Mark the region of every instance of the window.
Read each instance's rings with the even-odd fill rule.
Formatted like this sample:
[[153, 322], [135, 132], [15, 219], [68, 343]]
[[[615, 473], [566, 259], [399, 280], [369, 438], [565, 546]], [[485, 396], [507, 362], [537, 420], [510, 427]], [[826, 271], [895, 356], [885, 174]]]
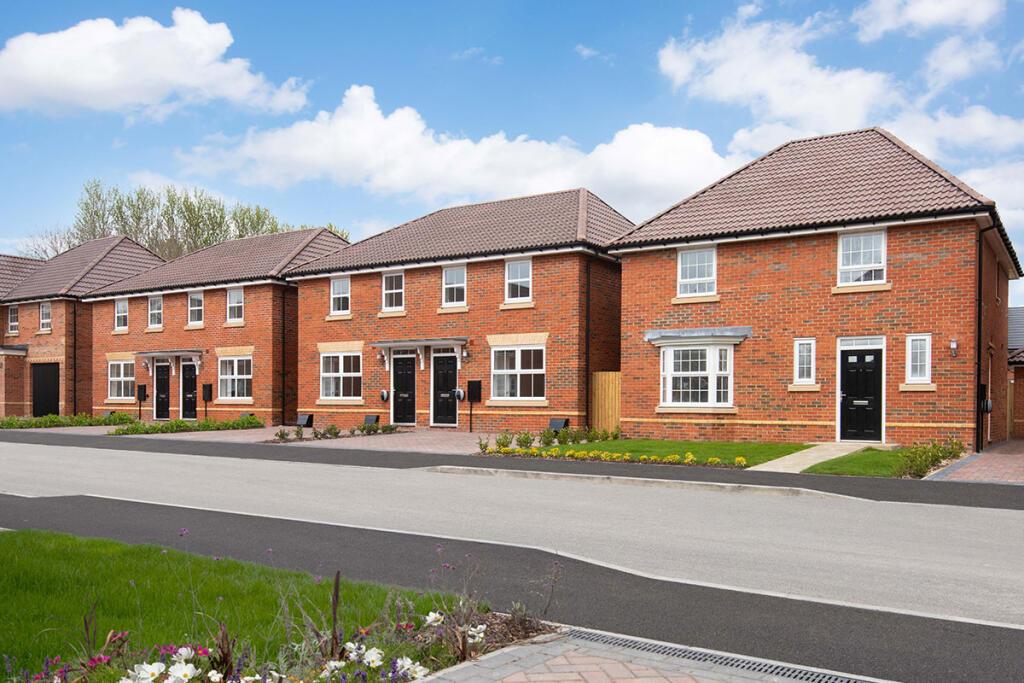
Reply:
[[886, 232], [874, 232], [839, 235], [839, 284], [860, 284], [885, 281], [886, 239]]
[[12, 306], [8, 308], [8, 334], [14, 335], [18, 333], [18, 326], [19, 312], [17, 306]]
[[931, 334], [926, 334], [907, 335], [906, 383], [931, 384]]
[[133, 398], [135, 394], [134, 371], [134, 361], [129, 360], [125, 361], [112, 361], [108, 363], [108, 398]]
[[51, 306], [50, 302], [41, 302], [39, 305], [39, 329], [42, 331], [47, 331], [51, 330]]
[[794, 359], [793, 384], [815, 384], [816, 359], [815, 348], [816, 344], [814, 338], [794, 339]]
[[443, 279], [443, 286], [442, 307], [462, 306], [466, 304], [466, 266], [455, 266], [443, 269], [442, 277]]
[[227, 290], [226, 320], [229, 322], [240, 322], [244, 320], [244, 290], [240, 288], [238, 289], [231, 289]]
[[332, 315], [339, 314], [346, 314], [350, 312], [350, 279], [346, 277], [331, 280], [330, 285], [330, 312]]
[[537, 347], [502, 347], [492, 349], [492, 369], [491, 388], [492, 398], [544, 399], [545, 393], [545, 350], [543, 346]]
[[716, 248], [695, 250], [682, 250], [678, 252], [677, 296], [696, 296], [716, 293]]
[[339, 354], [321, 354], [321, 398], [361, 398], [361, 355], [357, 353], [343, 353]]
[[202, 290], [197, 292], [192, 292], [188, 294], [188, 325], [203, 324], [203, 306], [204, 298]]
[[521, 301], [530, 301], [532, 292], [532, 261], [528, 260], [506, 261], [506, 301], [510, 302]]
[[244, 357], [223, 357], [219, 359], [219, 398], [252, 398], [252, 360], [250, 356]]
[[398, 272], [396, 273], [385, 273], [382, 278], [383, 286], [383, 305], [382, 310], [388, 311], [403, 310], [404, 306], [404, 272]]
[[732, 406], [732, 346], [709, 346], [705, 347], [666, 347], [662, 349], [661, 367], [661, 404], [669, 406]]
[[156, 296], [148, 298], [148, 326], [151, 328], [162, 327], [162, 296]]
[[128, 321], [129, 303], [127, 299], [122, 299], [114, 301], [114, 329], [118, 330], [127, 329], [128, 327]]

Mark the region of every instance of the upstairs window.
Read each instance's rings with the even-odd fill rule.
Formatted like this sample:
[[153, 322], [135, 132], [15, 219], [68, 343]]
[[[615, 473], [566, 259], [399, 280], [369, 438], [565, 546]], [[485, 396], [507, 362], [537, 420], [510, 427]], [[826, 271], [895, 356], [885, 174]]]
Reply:
[[155, 296], [148, 299], [148, 327], [153, 328], [162, 327], [162, 296]]
[[18, 334], [19, 326], [18, 324], [19, 316], [18, 306], [12, 306], [8, 308], [8, 326], [7, 333], [13, 335]]
[[681, 297], [690, 296], [710, 295], [716, 293], [716, 248], [711, 248], [692, 250], [682, 250], [678, 252], [677, 295]]
[[42, 331], [49, 331], [52, 329], [51, 324], [51, 306], [50, 302], [41, 302], [39, 305], [39, 329]]
[[907, 336], [906, 384], [931, 384], [931, 334], [916, 334]]
[[193, 325], [203, 324], [203, 312], [204, 296], [202, 291], [192, 292], [188, 294], [188, 324]]
[[661, 403], [665, 406], [696, 407], [728, 407], [732, 405], [732, 346], [685, 347], [664, 347], [661, 353]]
[[886, 232], [877, 232], [847, 234], [839, 236], [839, 264], [838, 281], [840, 285], [868, 284], [878, 282], [884, 282], [886, 278]]
[[442, 307], [447, 307], [464, 306], [466, 303], [466, 267], [464, 265], [444, 268], [442, 274], [443, 284]]
[[529, 347], [502, 347], [492, 349], [492, 371], [491, 384], [492, 398], [544, 399], [545, 395], [545, 348], [541, 346]]
[[331, 315], [344, 314], [350, 313], [350, 279], [347, 277], [334, 279], [330, 281], [330, 311]]
[[515, 302], [530, 301], [532, 294], [532, 260], [507, 261], [505, 265], [506, 281], [506, 302]]
[[793, 384], [815, 384], [815, 339], [811, 338], [794, 340], [794, 367]]
[[361, 398], [361, 355], [357, 353], [342, 353], [340, 354], [322, 354], [321, 359], [321, 398]]
[[244, 290], [240, 288], [236, 289], [231, 289], [227, 290], [226, 320], [229, 322], [242, 322], [244, 319]]
[[394, 273], [387, 273], [383, 274], [382, 282], [383, 290], [383, 302], [382, 310], [387, 311], [398, 311], [404, 309], [404, 272], [399, 271]]
[[127, 329], [129, 320], [128, 316], [129, 308], [129, 303], [127, 299], [120, 299], [114, 301], [114, 330], [122, 330]]
[[135, 394], [134, 379], [134, 361], [129, 360], [127, 361], [112, 361], [108, 363], [108, 398], [133, 398]]

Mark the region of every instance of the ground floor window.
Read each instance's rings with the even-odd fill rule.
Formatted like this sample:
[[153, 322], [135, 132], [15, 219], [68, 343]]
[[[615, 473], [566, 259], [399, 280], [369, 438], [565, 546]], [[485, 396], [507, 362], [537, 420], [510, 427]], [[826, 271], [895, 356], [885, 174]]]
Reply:
[[135, 390], [134, 385], [134, 361], [128, 360], [126, 361], [112, 361], [108, 363], [108, 398], [133, 398]]
[[361, 353], [332, 353], [321, 355], [321, 398], [361, 398]]
[[661, 404], [667, 406], [732, 406], [732, 346], [669, 346], [661, 349]]
[[252, 398], [252, 356], [242, 357], [220, 357], [219, 362], [219, 398]]
[[515, 347], [496, 347], [492, 349], [492, 367], [491, 386], [492, 398], [507, 398], [540, 399], [545, 398], [545, 346], [517, 346]]

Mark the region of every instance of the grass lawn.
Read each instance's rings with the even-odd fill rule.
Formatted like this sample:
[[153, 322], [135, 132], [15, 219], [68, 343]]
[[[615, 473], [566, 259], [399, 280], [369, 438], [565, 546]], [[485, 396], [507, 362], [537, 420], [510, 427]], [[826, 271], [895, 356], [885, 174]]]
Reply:
[[894, 468], [900, 456], [900, 450], [883, 450], [871, 448], [822, 462], [803, 470], [804, 473], [848, 475], [878, 477], [894, 477]]
[[[85, 616], [94, 602], [100, 645], [110, 630], [130, 630], [133, 649], [163, 644], [208, 645], [219, 621], [224, 621], [232, 634], [251, 646], [256, 661], [276, 660], [280, 648], [288, 641], [284, 633], [286, 621], [296, 622], [301, 618], [295, 606], [300, 605], [319, 625], [321, 615], [329, 615], [333, 571], [319, 583], [310, 575], [231, 560], [220, 560], [147, 545], [134, 545], [48, 532], [16, 531], [0, 533], [0, 654], [18, 658], [16, 669], [38, 670], [44, 657], [62, 656], [64, 661], [73, 656]], [[354, 628], [371, 626], [380, 616], [391, 591], [411, 601], [419, 615], [436, 608], [435, 595], [395, 589], [377, 584], [341, 581], [341, 617], [346, 637], [352, 637]], [[393, 651], [419, 659], [431, 654], [444, 659], [443, 652], [417, 650], [410, 642]], [[282, 618], [281, 610], [286, 601], [289, 605], [289, 618]]]
[[573, 445], [558, 446], [563, 452], [568, 449], [579, 450], [594, 450], [624, 453], [628, 452], [635, 457], [646, 455], [666, 456], [675, 454], [683, 457], [689, 452], [700, 462], [705, 463], [709, 457], [717, 457], [724, 463], [731, 464], [738, 455], [745, 458], [749, 467], [806, 449], [810, 445], [798, 444], [742, 442], [698, 442], [640, 439], [621, 439]]

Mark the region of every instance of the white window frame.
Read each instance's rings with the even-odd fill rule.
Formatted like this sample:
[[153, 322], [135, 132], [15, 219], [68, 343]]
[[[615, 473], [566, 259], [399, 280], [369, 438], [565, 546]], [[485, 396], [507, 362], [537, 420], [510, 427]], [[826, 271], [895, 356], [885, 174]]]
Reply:
[[[52, 312], [51, 303], [48, 301], [44, 301], [39, 303], [39, 327], [40, 331], [52, 331]], [[45, 318], [44, 315], [44, 309], [45, 311]]]
[[[661, 346], [660, 360], [661, 366], [660, 370], [659, 405], [665, 407], [691, 407], [704, 408], [733, 407], [735, 386], [734, 381], [734, 347], [730, 344], [695, 345], [683, 344]], [[708, 378], [708, 401], [671, 401], [672, 378], [677, 377], [704, 377]], [[673, 355], [676, 350], [705, 350], [705, 371], [701, 373], [675, 372], [672, 368]], [[726, 402], [718, 400], [718, 377], [728, 377], [728, 394]], [[720, 365], [721, 351], [726, 351], [727, 370], [723, 371]]]
[[[331, 278], [329, 287], [330, 307], [330, 315], [342, 315], [351, 313], [351, 282], [349, 277]], [[335, 291], [335, 286], [344, 283], [345, 289], [344, 293], [339, 293]], [[343, 308], [339, 305], [343, 299], [346, 305]]]
[[[202, 290], [187, 292], [187, 325], [202, 325], [204, 322], [204, 294]], [[199, 320], [193, 320], [193, 311], [198, 311], [199, 316]], [[198, 297], [198, 307], [193, 306], [193, 297]]]
[[[363, 361], [361, 352], [354, 352], [337, 352], [321, 353], [319, 361], [320, 393], [320, 399], [328, 400], [333, 399], [362, 399], [362, 377]], [[360, 381], [360, 390], [358, 394], [344, 395], [344, 379], [358, 377]], [[339, 395], [324, 394], [324, 378], [339, 378]], [[346, 372], [344, 368], [344, 357], [356, 357], [359, 362], [359, 372]], [[338, 361], [338, 372], [332, 372], [328, 373], [324, 371], [324, 360], [329, 357], [336, 357]]]
[[[462, 307], [467, 305], [467, 299], [468, 295], [467, 286], [467, 268], [465, 264], [450, 266], [442, 269], [442, 280], [441, 303], [442, 308]], [[447, 284], [447, 273], [461, 271], [462, 275], [462, 279], [461, 284]], [[447, 298], [447, 293], [449, 289], [462, 290], [462, 297], [461, 301], [448, 302]]]
[[[218, 399], [253, 399], [253, 364], [251, 355], [242, 355], [240, 356], [220, 356], [217, 358], [218, 380]], [[237, 394], [237, 382], [245, 379], [249, 380], [250, 391], [248, 396]], [[222, 392], [222, 383], [225, 381], [234, 382], [236, 389], [235, 395], [227, 395]], [[238, 361], [249, 361], [249, 374], [245, 375], [238, 372]], [[224, 375], [222, 365], [223, 361], [231, 361], [232, 365], [232, 370], [231, 374]]]
[[19, 333], [19, 315], [18, 306], [14, 305], [8, 307], [8, 314], [7, 333], [10, 335], [15, 335]]
[[[816, 338], [795, 338], [793, 347], [794, 351], [793, 360], [793, 385], [814, 385], [816, 382]], [[804, 345], [810, 345], [810, 374], [809, 378], [800, 378], [800, 347]]]
[[[513, 303], [528, 302], [533, 300], [532, 273], [532, 258], [526, 258], [524, 259], [512, 259], [505, 261], [504, 301], [507, 303]], [[522, 278], [510, 279], [509, 272], [511, 266], [523, 263], [528, 264], [529, 272], [526, 278]], [[524, 281], [528, 290], [527, 297], [511, 297], [509, 290], [511, 284], [515, 283], [521, 285]]]
[[[910, 384], [931, 384], [932, 380], [932, 337], [931, 333], [919, 333], [906, 335], [906, 356], [905, 383]], [[925, 366], [926, 374], [922, 377], [912, 377], [912, 349], [913, 341], [922, 340], [925, 342]]]
[[[382, 311], [405, 311], [405, 279], [403, 270], [396, 271], [387, 271], [382, 273], [381, 277], [382, 297], [381, 301]], [[401, 287], [397, 289], [388, 289], [387, 281], [389, 277], [397, 277], [401, 277]], [[388, 294], [398, 294], [401, 298], [401, 304], [397, 306], [387, 306], [387, 300]]]
[[[537, 401], [546, 400], [548, 384], [547, 379], [547, 354], [545, 345], [507, 345], [491, 347], [490, 390], [492, 399], [499, 400], [524, 401]], [[495, 375], [514, 375], [518, 377], [526, 375], [542, 375], [544, 379], [544, 393], [540, 396], [521, 396], [521, 385], [518, 378], [516, 384], [516, 396], [500, 396], [495, 394]], [[539, 370], [535, 368], [527, 370], [522, 369], [522, 351], [532, 351], [539, 349], [542, 353], [542, 366]], [[515, 351], [516, 365], [515, 369], [495, 370], [495, 357], [498, 352], [506, 352]]]
[[[678, 249], [677, 254], [676, 274], [677, 278], [676, 297], [696, 297], [711, 296], [717, 294], [717, 247], [713, 245], [708, 247]], [[700, 277], [684, 278], [682, 273], [683, 263], [683, 256], [687, 254], [698, 254], [701, 253], [711, 253], [711, 277]], [[693, 285], [698, 287], [709, 282], [711, 287], [705, 291], [684, 291], [684, 286]]]
[[[873, 230], [871, 231], [861, 231], [838, 234], [837, 245], [837, 286], [857, 286], [879, 284], [887, 281], [887, 230]], [[882, 240], [881, 247], [881, 262], [877, 264], [860, 264], [844, 266], [842, 262], [843, 258], [843, 247], [844, 241], [852, 238], [870, 236], [881, 236]], [[880, 279], [853, 281], [843, 281], [843, 273], [855, 273], [860, 271], [875, 270], [882, 270]]]
[[[129, 310], [130, 308], [128, 299], [114, 299], [114, 330], [124, 330], [128, 329], [129, 323]], [[121, 314], [119, 313], [118, 308], [123, 304], [124, 308], [123, 314], [124, 320], [124, 324], [122, 325], [118, 324], [118, 319]]]
[[[116, 361], [108, 361], [108, 398], [111, 399], [135, 398], [135, 364], [133, 360], [118, 360]], [[112, 369], [117, 365], [119, 374], [115, 379], [112, 373]], [[131, 372], [130, 376], [125, 374], [125, 368], [130, 368]], [[116, 384], [119, 388], [117, 392], [112, 390]]]
[[[230, 323], [243, 322], [244, 318], [245, 299], [244, 288], [232, 288], [226, 290], [226, 321]], [[231, 294], [237, 292], [241, 296], [239, 303], [232, 304], [231, 299]], [[240, 307], [240, 312], [238, 316], [232, 316], [232, 307]]]
[[[163, 300], [162, 296], [150, 296], [148, 299], [148, 307], [147, 328], [158, 328], [163, 327]], [[158, 321], [154, 324], [154, 313], [158, 317]], [[154, 301], [159, 304], [158, 308], [154, 310]]]

